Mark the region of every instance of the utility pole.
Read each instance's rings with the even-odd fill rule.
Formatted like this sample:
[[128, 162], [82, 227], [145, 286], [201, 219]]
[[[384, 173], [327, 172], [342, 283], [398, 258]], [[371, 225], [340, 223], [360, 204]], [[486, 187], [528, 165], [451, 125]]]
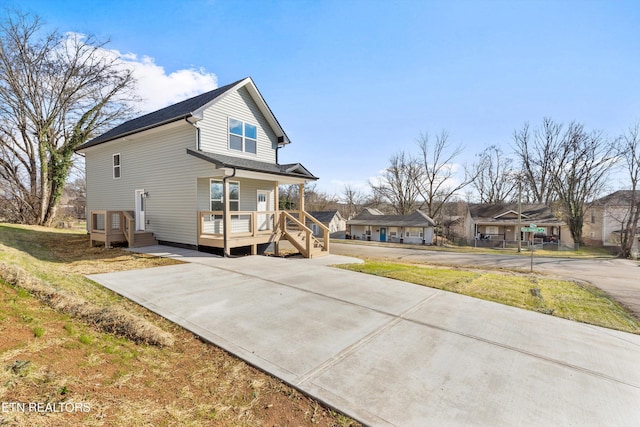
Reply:
[[521, 235], [522, 231], [521, 220], [521, 209], [522, 187], [521, 174], [519, 174], [518, 177], [518, 216], [517, 239], [518, 243], [517, 250], [518, 253], [521, 253]]

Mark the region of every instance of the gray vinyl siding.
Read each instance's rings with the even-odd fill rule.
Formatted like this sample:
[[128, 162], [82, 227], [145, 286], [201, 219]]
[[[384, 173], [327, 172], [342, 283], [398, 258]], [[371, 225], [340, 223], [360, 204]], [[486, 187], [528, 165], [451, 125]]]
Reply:
[[[162, 127], [133, 136], [92, 147], [86, 150], [87, 185], [87, 210], [135, 210], [135, 190], [143, 189], [150, 194], [145, 200], [146, 206], [145, 212], [148, 223], [145, 230], [153, 232], [158, 240], [197, 245], [197, 176], [216, 176], [216, 169], [214, 165], [187, 154], [186, 149], [194, 146], [196, 132], [193, 127], [185, 123], [181, 123]], [[113, 179], [112, 154], [121, 153], [121, 179]]]
[[[237, 91], [232, 91], [204, 111], [202, 120], [197, 124], [201, 131], [201, 142], [200, 149], [203, 151], [247, 158], [266, 162], [275, 163], [276, 153], [277, 137], [245, 87]], [[257, 154], [246, 153], [228, 148], [228, 118], [238, 119], [257, 126]]]

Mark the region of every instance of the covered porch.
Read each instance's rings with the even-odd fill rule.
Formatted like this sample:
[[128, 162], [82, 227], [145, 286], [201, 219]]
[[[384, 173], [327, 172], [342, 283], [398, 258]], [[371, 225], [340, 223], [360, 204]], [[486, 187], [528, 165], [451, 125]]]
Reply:
[[527, 228], [530, 224], [527, 222], [506, 222], [498, 223], [494, 221], [487, 222], [479, 222], [475, 224], [474, 243], [474, 247], [513, 248], [518, 247], [518, 242], [523, 247], [546, 245], [550, 247], [554, 245], [559, 246], [563, 236], [561, 224], [555, 223], [541, 223], [536, 225], [540, 230], [536, 232], [522, 231], [523, 228]]
[[[279, 251], [279, 242], [283, 239], [288, 240], [304, 257], [311, 258], [329, 253], [329, 229], [305, 210], [304, 190], [306, 182], [317, 179], [299, 164], [289, 165], [277, 165], [199, 152], [189, 153], [216, 165], [210, 176], [197, 177], [197, 247], [209, 247], [222, 249], [225, 256], [230, 255], [233, 248], [248, 248], [251, 254], [261, 253], [268, 245], [273, 244], [276, 255]], [[279, 204], [279, 189], [281, 185], [298, 185], [299, 199], [295, 210], [281, 210]], [[311, 224], [321, 232], [315, 237]]]

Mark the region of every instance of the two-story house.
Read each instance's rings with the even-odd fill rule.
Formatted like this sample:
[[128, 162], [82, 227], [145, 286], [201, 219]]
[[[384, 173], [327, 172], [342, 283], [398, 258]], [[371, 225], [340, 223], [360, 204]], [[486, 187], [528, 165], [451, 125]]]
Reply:
[[[619, 190], [596, 200], [590, 203], [585, 211], [585, 215], [583, 229], [583, 235], [584, 239], [588, 244], [596, 246], [615, 247], [620, 245], [621, 231], [625, 226], [629, 218], [631, 209], [630, 208], [633, 194], [631, 190]], [[640, 230], [637, 231], [632, 248], [636, 253], [640, 245]], [[636, 201], [640, 195], [636, 194]]]
[[[102, 241], [108, 246], [113, 242], [124, 242], [132, 246], [148, 245], [157, 242], [199, 248], [223, 248], [225, 255], [230, 253], [232, 248], [247, 247], [253, 253], [284, 238], [292, 242], [304, 256], [309, 257], [328, 252], [328, 229], [304, 210], [304, 183], [318, 179], [301, 164], [279, 164], [277, 152], [291, 142], [250, 77], [241, 80], [123, 123], [79, 147], [86, 160], [88, 226], [92, 241]], [[299, 211], [289, 213], [278, 209], [278, 185], [301, 185]], [[316, 239], [306, 224], [310, 221], [323, 231], [323, 237]]]

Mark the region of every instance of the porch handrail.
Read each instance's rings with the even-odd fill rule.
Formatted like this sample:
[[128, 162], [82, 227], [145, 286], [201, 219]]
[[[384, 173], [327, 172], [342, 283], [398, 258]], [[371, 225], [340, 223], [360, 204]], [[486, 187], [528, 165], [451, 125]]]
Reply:
[[[303, 255], [308, 257], [312, 250], [311, 245], [313, 238], [313, 233], [311, 229], [301, 222], [296, 218], [286, 211], [282, 211], [280, 217], [280, 225], [281, 229], [285, 234], [287, 231], [287, 220], [289, 220], [301, 230], [305, 232], [306, 238], [305, 237], [306, 249], [305, 247], [306, 255], [304, 253]], [[294, 241], [290, 242], [300, 250], [303, 249]]]
[[124, 220], [124, 235], [126, 239], [129, 244], [133, 244], [135, 236], [135, 217], [132, 211], [123, 211]]
[[302, 214], [305, 219], [309, 219], [317, 225], [323, 230], [323, 250], [325, 251], [329, 251], [329, 246], [330, 238], [329, 233], [330, 231], [328, 227], [323, 224], [318, 220], [307, 212], [302, 210]]

